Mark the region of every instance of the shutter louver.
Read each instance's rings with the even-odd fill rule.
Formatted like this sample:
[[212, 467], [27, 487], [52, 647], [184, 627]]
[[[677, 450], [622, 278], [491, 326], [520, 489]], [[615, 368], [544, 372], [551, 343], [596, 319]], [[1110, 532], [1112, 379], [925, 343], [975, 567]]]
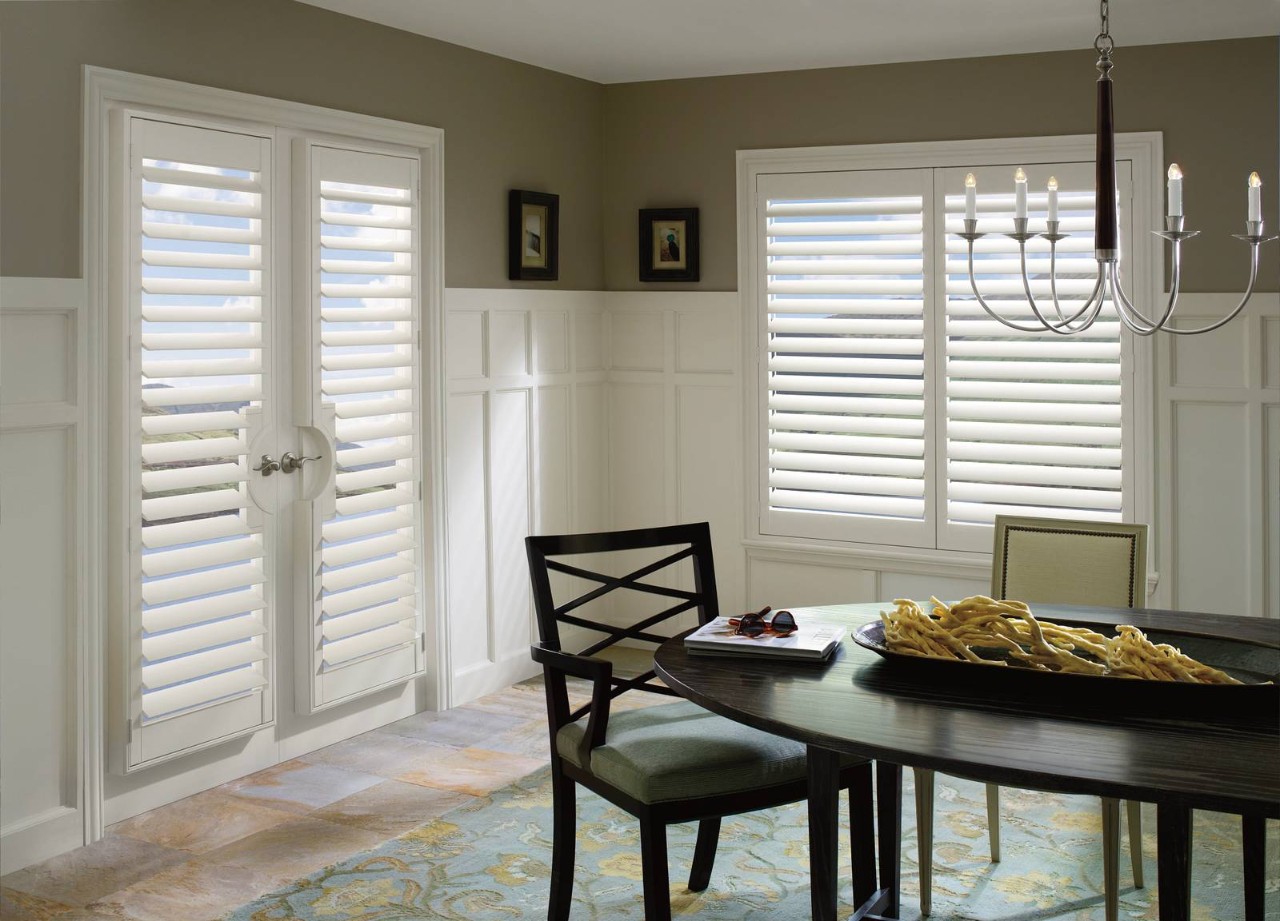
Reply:
[[[962, 229], [964, 194], [946, 195], [945, 513], [940, 544], [957, 549], [987, 549], [989, 533], [964, 535], [1002, 513], [1118, 522], [1123, 516], [1122, 476], [1121, 325], [1108, 300], [1097, 322], [1084, 334], [1029, 333], [1008, 329], [986, 315], [973, 296], [968, 276], [967, 244], [955, 234]], [[983, 189], [1009, 188], [1009, 170], [979, 172], [979, 227], [990, 234], [975, 244], [975, 276], [984, 298], [1001, 315], [1024, 324], [1035, 322], [1023, 289], [1017, 243], [1003, 234], [1012, 231], [1013, 194], [983, 194]], [[1030, 181], [1041, 186], [1052, 172], [1059, 179], [1060, 232], [1072, 235], [1058, 244], [1056, 263], [1057, 293], [1068, 316], [1080, 309], [1093, 291], [1098, 271], [1093, 250], [1094, 197], [1091, 172], [1082, 165], [1037, 166]], [[1048, 242], [1038, 239], [1028, 242], [1027, 270], [1032, 292], [1046, 317], [1053, 317]], [[1032, 191], [1028, 197], [1032, 231], [1042, 228], [1048, 193]], [[947, 170], [948, 188], [958, 188], [964, 174]]]
[[890, 173], [830, 183], [826, 194], [811, 195], [778, 179], [761, 181], [767, 333], [767, 483], [763, 530], [773, 533], [908, 543], [924, 543], [927, 512], [925, 444], [925, 198], [920, 176]]
[[318, 419], [331, 413], [336, 472], [328, 492], [316, 505], [333, 513], [317, 516], [311, 704], [314, 710], [410, 677], [422, 671], [420, 595], [421, 521], [420, 483], [421, 479], [418, 344], [418, 163], [415, 159], [308, 144], [310, 171], [312, 292], [315, 370], [312, 414]]
[[260, 405], [264, 392], [264, 245], [267, 235], [269, 141], [260, 137], [134, 118], [130, 120], [133, 326], [131, 336], [134, 397], [135, 531], [133, 702], [134, 735], [129, 754], [130, 768], [262, 726], [270, 720], [268, 653], [270, 613], [264, 592], [264, 542], [248, 493], [250, 407]]

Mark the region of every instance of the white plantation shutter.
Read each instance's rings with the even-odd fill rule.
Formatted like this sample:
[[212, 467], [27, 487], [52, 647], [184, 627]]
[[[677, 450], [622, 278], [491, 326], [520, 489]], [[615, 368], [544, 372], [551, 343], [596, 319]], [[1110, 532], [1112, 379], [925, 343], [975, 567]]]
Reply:
[[335, 448], [332, 475], [314, 504], [311, 585], [311, 650], [305, 697], [313, 711], [419, 674], [423, 665], [422, 633], [421, 374], [419, 358], [419, 163], [418, 159], [298, 142], [307, 160], [310, 237], [313, 426], [324, 431]]
[[929, 175], [920, 171], [875, 172], [761, 177], [758, 193], [766, 343], [764, 448], [767, 472], [762, 499], [762, 529], [767, 533], [924, 545], [933, 539], [928, 513], [926, 439], [926, 321], [928, 292], [925, 279]]
[[[1007, 329], [988, 317], [974, 298], [968, 278], [967, 244], [954, 234], [963, 228], [963, 170], [942, 171], [947, 226], [945, 276], [945, 411], [939, 451], [945, 453], [939, 546], [956, 549], [989, 549], [990, 533], [986, 528], [998, 513], [1111, 521], [1123, 518], [1122, 357], [1121, 325], [1108, 301], [1093, 328], [1078, 335], [1034, 334]], [[1093, 243], [1094, 201], [1092, 167], [1086, 163], [1028, 166], [1031, 231], [1042, 230], [1050, 174], [1059, 180], [1059, 232], [1071, 235], [1058, 243], [1056, 262], [1057, 291], [1066, 315], [1079, 311], [1092, 292], [1098, 275]], [[1002, 234], [1013, 229], [1012, 169], [977, 169], [979, 227], [994, 232], [976, 243], [975, 273], [982, 296], [1002, 315], [1026, 324], [1034, 320], [1024, 291], [1017, 242]], [[1041, 311], [1053, 315], [1048, 242], [1037, 239], [1028, 243], [1028, 278]], [[1121, 239], [1129, 239], [1128, 163], [1122, 163]]]
[[268, 534], [249, 494], [249, 449], [264, 394], [264, 322], [269, 294], [263, 248], [268, 238], [270, 141], [259, 136], [133, 118], [129, 119], [130, 313], [133, 497], [131, 517], [130, 769], [260, 727], [272, 719], [269, 658], [272, 615], [265, 587]]
[[[975, 246], [978, 288], [1000, 314], [1028, 326], [1034, 320], [1023, 286], [1018, 244], [1003, 234], [1013, 231], [1014, 168], [834, 169], [835, 159], [805, 159], [794, 172], [757, 172], [749, 208], [754, 215], [752, 277], [760, 346], [759, 525], [761, 536], [798, 537], [989, 553], [993, 516], [1008, 514], [1110, 521], [1133, 520], [1139, 513], [1132, 445], [1135, 426], [1134, 346], [1108, 302], [1090, 331], [1072, 336], [1012, 330], [987, 316], [971, 292], [963, 227], [965, 173], [977, 175], [980, 229], [988, 234]], [[1060, 240], [1056, 252], [1056, 291], [1067, 316], [1081, 308], [1095, 287], [1093, 163], [1030, 163], [1030, 230], [1044, 231], [1048, 177], [1059, 180]], [[1027, 267], [1032, 292], [1045, 315], [1054, 317], [1048, 241], [1028, 243]], [[1118, 165], [1121, 242], [1127, 248], [1133, 237], [1132, 160]]]

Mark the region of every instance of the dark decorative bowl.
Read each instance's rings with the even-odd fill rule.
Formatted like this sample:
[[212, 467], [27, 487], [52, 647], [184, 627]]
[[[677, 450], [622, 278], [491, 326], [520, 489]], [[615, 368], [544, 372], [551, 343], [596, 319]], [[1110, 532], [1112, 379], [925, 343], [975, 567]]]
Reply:
[[[1118, 676], [1055, 672], [1023, 667], [1011, 660], [1008, 667], [989, 667], [963, 660], [923, 657], [893, 651], [885, 644], [883, 623], [877, 620], [864, 625], [851, 634], [855, 643], [883, 657], [892, 667], [914, 670], [922, 683], [935, 692], [946, 683], [962, 694], [965, 689], [1004, 689], [1012, 696], [1022, 693], [1076, 695], [1096, 699], [1099, 705], [1140, 709], [1175, 710], [1192, 718], [1280, 725], [1280, 648], [1226, 637], [1169, 630], [1144, 630], [1151, 642], [1172, 644], [1190, 656], [1243, 682], [1238, 685], [1151, 681]], [[1085, 626], [1105, 635], [1114, 635], [1116, 624], [1072, 621], [1071, 626]], [[995, 660], [1003, 658], [1002, 650], [974, 648], [977, 655]]]

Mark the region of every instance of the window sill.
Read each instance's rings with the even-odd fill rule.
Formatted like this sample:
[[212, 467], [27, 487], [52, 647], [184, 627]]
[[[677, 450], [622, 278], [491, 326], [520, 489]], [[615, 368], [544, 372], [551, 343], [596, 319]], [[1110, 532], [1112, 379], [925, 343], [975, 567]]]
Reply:
[[788, 538], [753, 537], [744, 540], [743, 545], [749, 559], [854, 567], [870, 570], [976, 579], [989, 582], [992, 563], [991, 554], [879, 545], [839, 544]]
[[[793, 538], [750, 537], [744, 540], [743, 545], [748, 559], [858, 568], [867, 570], [972, 579], [988, 583], [991, 576], [992, 554], [868, 544], [837, 544]], [[1159, 584], [1159, 573], [1149, 571], [1147, 575], [1148, 599], [1154, 594]]]

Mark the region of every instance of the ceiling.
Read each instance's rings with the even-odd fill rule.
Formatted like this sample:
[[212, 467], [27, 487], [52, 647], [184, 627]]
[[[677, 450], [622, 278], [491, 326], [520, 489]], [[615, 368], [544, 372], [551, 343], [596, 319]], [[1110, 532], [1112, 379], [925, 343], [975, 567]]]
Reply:
[[[300, 0], [319, 7], [598, 82], [608, 83], [1088, 48], [1098, 31], [1098, 4], [1092, 0]], [[1125, 46], [1280, 34], [1280, 0], [1115, 0], [1110, 9], [1111, 28], [1120, 67]], [[1193, 73], [1171, 75], [1171, 80], [1196, 78]]]

